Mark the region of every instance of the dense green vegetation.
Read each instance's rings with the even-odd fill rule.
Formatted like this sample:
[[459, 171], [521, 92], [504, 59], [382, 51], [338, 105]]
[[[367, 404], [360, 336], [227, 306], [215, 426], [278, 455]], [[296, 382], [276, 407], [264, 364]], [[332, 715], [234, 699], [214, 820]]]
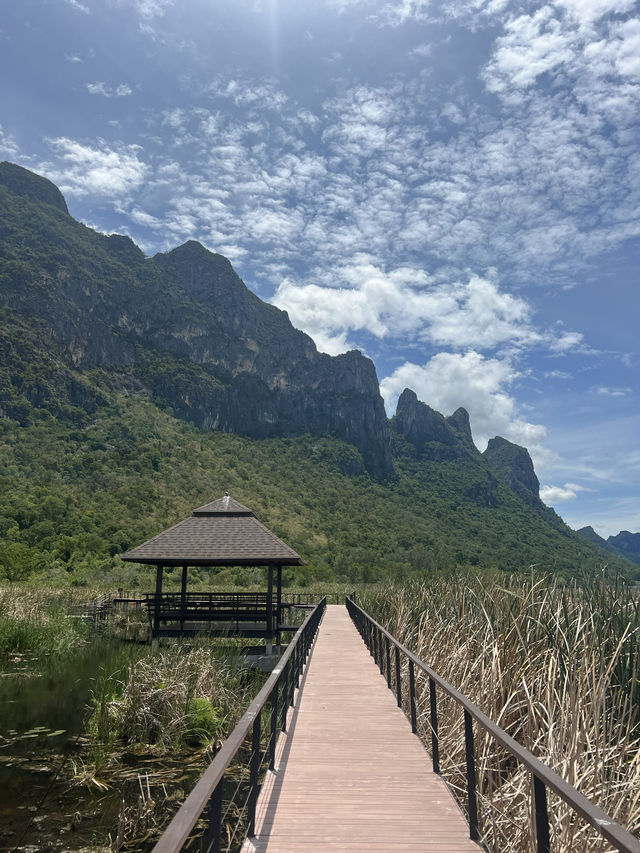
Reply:
[[[109, 403], [73, 424], [32, 407], [26, 426], [6, 418], [0, 422], [0, 575], [12, 581], [33, 576], [58, 585], [81, 584], [107, 588], [150, 585], [150, 570], [123, 564], [117, 555], [188, 515], [193, 508], [221, 495], [225, 489], [256, 512], [259, 518], [307, 559], [309, 565], [285, 571], [285, 583], [306, 584], [313, 581], [371, 581], [385, 576], [402, 577], [464, 565], [513, 571], [536, 564], [538, 568], [567, 576], [583, 571], [599, 571], [603, 563], [625, 565], [571, 533], [558, 519], [555, 528], [501, 484], [493, 490], [501, 502], [499, 513], [481, 499], [487, 474], [482, 464], [421, 460], [401, 438], [395, 438], [396, 479], [385, 484], [373, 482], [363, 469], [357, 449], [337, 439], [304, 437], [255, 440], [213, 431], [202, 431], [147, 402], [105, 391]], [[217, 583], [245, 585], [264, 582], [261, 569], [241, 568], [224, 570]], [[192, 568], [191, 583], [209, 583], [209, 572]]]
[[[0, 577], [15, 582], [31, 577], [60, 585], [147, 586], [151, 572], [122, 565], [117, 556], [228, 490], [309, 561], [307, 566], [286, 572], [285, 583], [373, 581], [383, 577], [401, 578], [461, 566], [512, 571], [531, 566], [566, 577], [603, 567], [633, 573], [627, 562], [573, 533], [528, 490], [520, 497], [509, 485], [509, 455], [526, 453], [512, 445], [494, 472], [456, 426], [456, 446], [425, 438], [413, 444], [391, 429], [391, 461], [386, 423], [372, 365], [361, 358], [319, 356], [311, 341], [292, 328], [286, 316], [248, 291], [224, 258], [213, 256], [194, 243], [150, 260], [125, 236], [100, 234], [70, 218], [60, 192], [49, 181], [10, 164], [0, 164], [0, 497]], [[216, 583], [247, 585], [264, 582], [262, 570], [225, 570]], [[241, 432], [253, 417], [253, 436], [282, 432], [279, 438], [252, 439], [221, 431], [199, 430], [189, 420]], [[193, 570], [190, 585], [210, 583], [209, 573]], [[317, 434], [285, 437], [306, 428]], [[272, 400], [274, 387], [285, 396]]]

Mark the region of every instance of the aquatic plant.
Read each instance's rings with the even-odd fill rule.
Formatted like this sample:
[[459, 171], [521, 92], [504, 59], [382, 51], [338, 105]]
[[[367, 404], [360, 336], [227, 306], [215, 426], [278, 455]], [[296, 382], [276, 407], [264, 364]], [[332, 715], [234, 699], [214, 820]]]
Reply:
[[12, 585], [0, 587], [0, 655], [11, 653], [31, 653], [35, 655], [58, 655], [71, 651], [86, 642], [89, 632], [89, 626], [80, 619], [72, 617], [69, 613], [71, 600], [67, 594], [62, 594], [58, 591], [45, 589], [38, 590], [22, 588]]
[[148, 656], [131, 664], [121, 685], [121, 693], [115, 697], [104, 690], [96, 691], [90, 730], [95, 741], [103, 745], [124, 744], [151, 744], [160, 750], [192, 743], [210, 741], [221, 735], [230, 719], [243, 707], [246, 696], [246, 675], [224, 656], [207, 647], [191, 648], [178, 646], [171, 650]]

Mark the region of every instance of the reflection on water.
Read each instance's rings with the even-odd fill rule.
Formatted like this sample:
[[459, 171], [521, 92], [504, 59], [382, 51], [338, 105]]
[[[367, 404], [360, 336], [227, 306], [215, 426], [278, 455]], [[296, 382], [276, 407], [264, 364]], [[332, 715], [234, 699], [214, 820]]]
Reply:
[[97, 680], [107, 676], [124, 677], [129, 663], [149, 652], [150, 648], [99, 639], [63, 657], [50, 657], [39, 661], [16, 655], [3, 663], [0, 675], [0, 788], [2, 795], [0, 806], [0, 850], [27, 849], [34, 850], [79, 849], [98, 836], [106, 840], [109, 830], [114, 836], [121, 796], [120, 791], [102, 791], [83, 786], [70, 789], [68, 780], [73, 762], [80, 762], [81, 739], [89, 714], [89, 705]]

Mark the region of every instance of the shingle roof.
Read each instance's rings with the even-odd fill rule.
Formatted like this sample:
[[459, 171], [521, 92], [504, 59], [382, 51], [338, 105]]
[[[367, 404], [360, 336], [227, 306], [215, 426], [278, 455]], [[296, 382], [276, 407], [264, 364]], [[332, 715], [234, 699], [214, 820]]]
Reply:
[[259, 522], [252, 511], [229, 496], [220, 499], [194, 510], [193, 515], [122, 555], [122, 560], [157, 565], [266, 565], [270, 564], [291, 565], [301, 565], [305, 562], [297, 553]]

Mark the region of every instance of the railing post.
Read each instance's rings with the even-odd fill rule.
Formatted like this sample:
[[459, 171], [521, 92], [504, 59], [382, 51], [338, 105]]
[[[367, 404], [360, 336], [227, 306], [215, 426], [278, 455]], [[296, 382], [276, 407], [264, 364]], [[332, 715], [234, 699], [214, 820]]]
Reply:
[[440, 775], [439, 750], [438, 719], [436, 697], [436, 686], [434, 681], [430, 676], [429, 681], [430, 703], [431, 743], [432, 747], [433, 772]]
[[273, 688], [271, 696], [271, 719], [269, 752], [270, 750], [269, 770], [273, 771], [275, 768], [275, 759], [278, 721], [277, 722], [278, 712], [278, 681], [276, 681]]
[[464, 714], [465, 744], [467, 779], [468, 809], [470, 837], [471, 841], [477, 841], [479, 837], [478, 826], [475, 761], [474, 748], [473, 723], [470, 713], [465, 709]]
[[536, 832], [537, 853], [550, 853], [550, 840], [546, 788], [543, 782], [533, 773]]
[[290, 659], [286, 665], [281, 677], [282, 681], [282, 691], [281, 726], [281, 732], [287, 732], [286, 721], [288, 709], [288, 705], [287, 701], [288, 695], [288, 680], [290, 664]]
[[387, 684], [389, 689], [391, 689], [391, 677], [390, 654], [390, 643], [389, 638], [385, 636], [386, 660], [386, 668]]
[[224, 777], [222, 777], [218, 783], [211, 796], [209, 802], [209, 818], [205, 838], [205, 848], [206, 853], [220, 853], [220, 843], [222, 816], [222, 803], [223, 785]]
[[400, 651], [398, 646], [396, 644], [395, 649], [395, 659], [396, 681], [396, 690], [397, 704], [400, 709], [402, 706], [402, 691], [401, 678], [400, 655]]
[[247, 832], [249, 837], [255, 837], [255, 817], [259, 788], [260, 747], [261, 745], [261, 712], [259, 710], [253, 723], [252, 738], [252, 750], [250, 764], [250, 793], [248, 803], [248, 828]]
[[294, 694], [296, 683], [296, 660], [297, 646], [294, 647], [292, 655], [289, 661], [290, 665], [290, 670], [288, 683], [289, 689], [288, 702], [289, 706], [293, 706], [294, 700]]
[[415, 691], [415, 674], [413, 661], [410, 658], [409, 663], [410, 705], [412, 733], [417, 734], [417, 715]]

